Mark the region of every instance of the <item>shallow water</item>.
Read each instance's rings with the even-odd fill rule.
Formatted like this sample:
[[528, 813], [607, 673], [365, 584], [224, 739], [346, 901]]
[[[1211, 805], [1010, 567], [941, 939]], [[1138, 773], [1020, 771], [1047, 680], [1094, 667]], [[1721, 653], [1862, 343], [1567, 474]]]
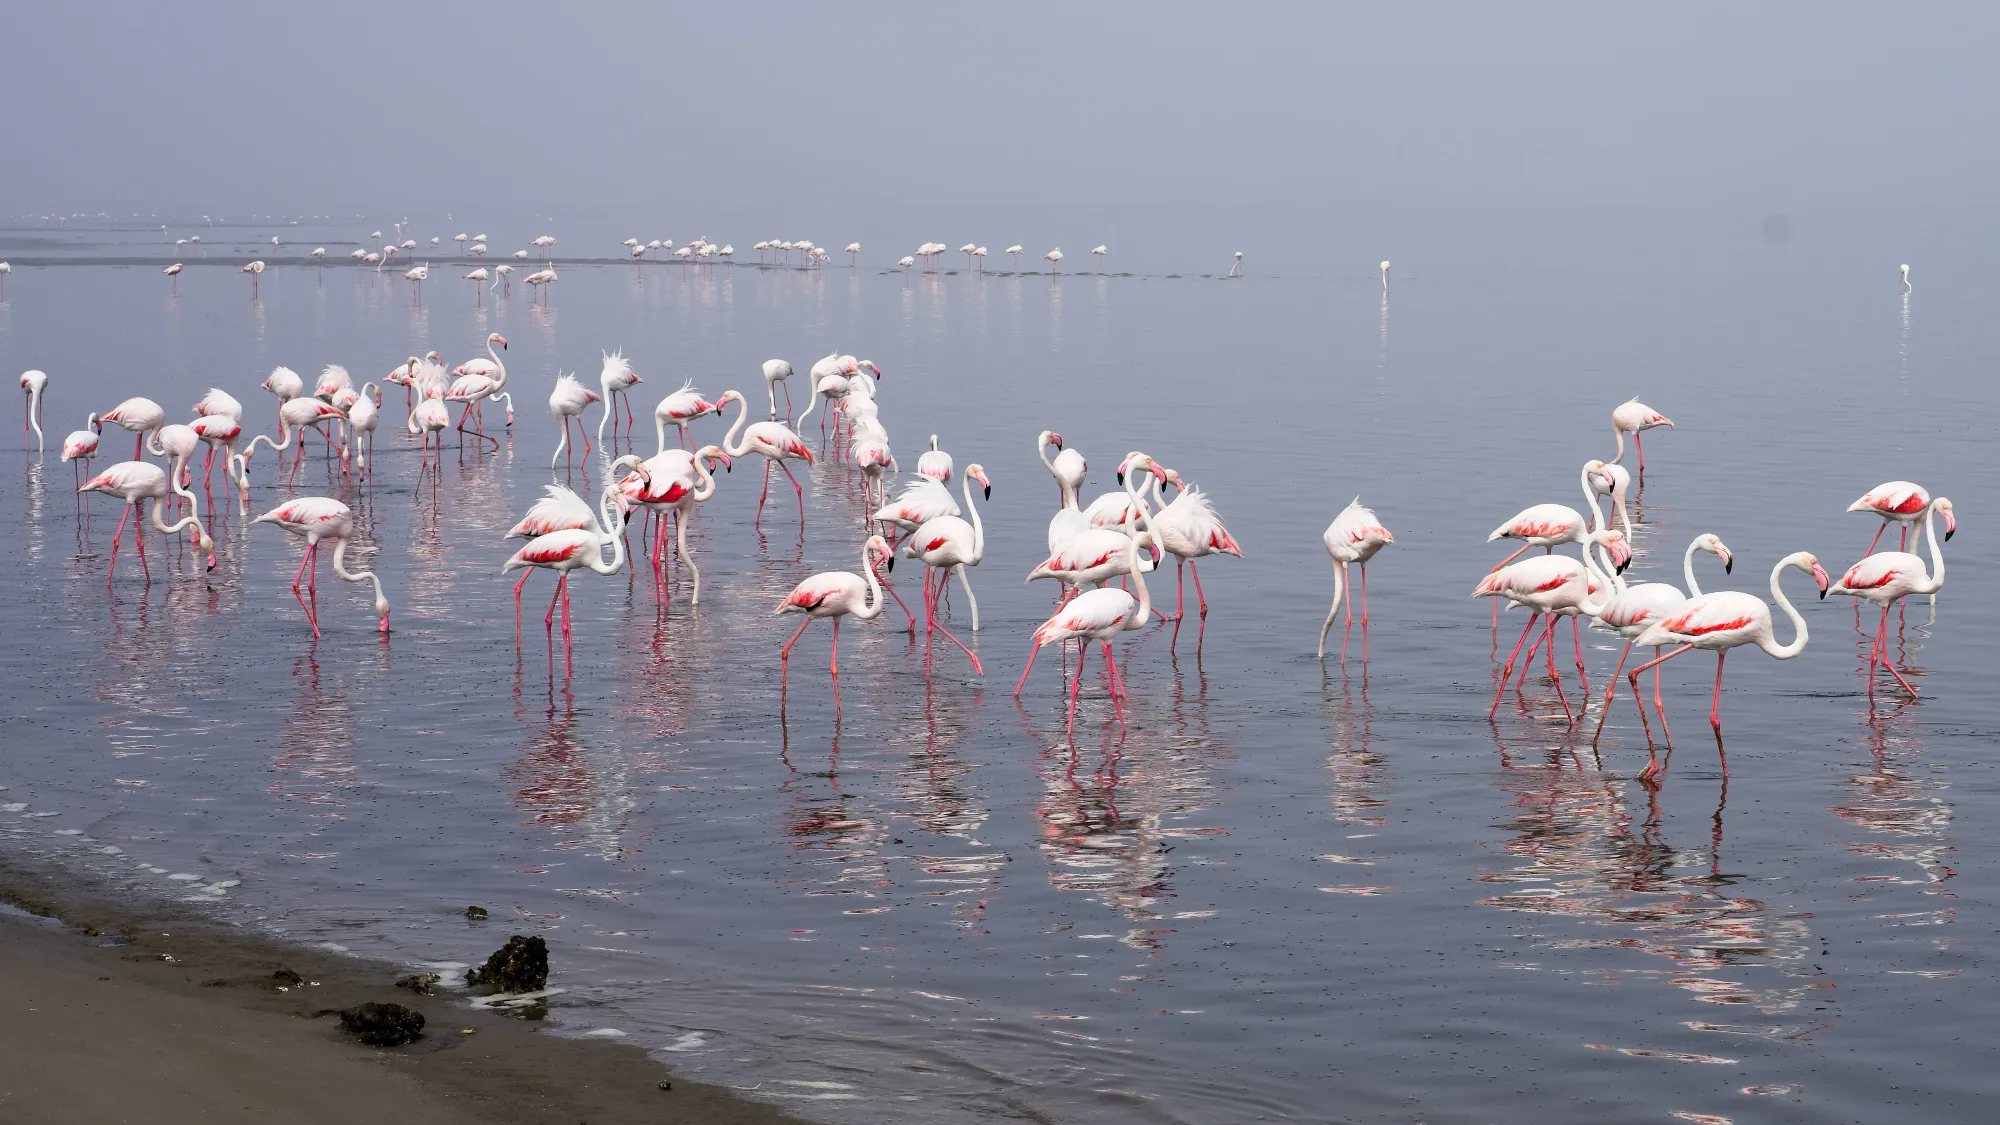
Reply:
[[[831, 1120], [934, 1120], [953, 1108], [1055, 1121], [1976, 1120], [1993, 1001], [1992, 765], [1991, 456], [1995, 291], [1962, 224], [1815, 218], [1785, 247], [1758, 241], [1755, 215], [1442, 213], [1381, 218], [1400, 263], [1394, 291], [1296, 250], [1240, 282], [1205, 279], [1164, 249], [1132, 250], [1129, 276], [1041, 276], [988, 275], [565, 263], [547, 308], [473, 292], [441, 258], [419, 304], [392, 271], [274, 266], [254, 303], [235, 267], [267, 231], [228, 227], [171, 293], [150, 231], [0, 231], [17, 264], [0, 307], [0, 365], [49, 369], [49, 456], [16, 464], [0, 512], [17, 531], [17, 578], [0, 593], [9, 712], [0, 814], [11, 848], [58, 857], [302, 940], [410, 962], [473, 961], [516, 930], [547, 934], [560, 972], [550, 1017], [572, 1034], [614, 1027], [706, 1078], [737, 1082]], [[844, 628], [839, 720], [826, 674], [827, 625], [799, 642], [781, 711], [776, 651], [796, 624], [770, 611], [809, 572], [856, 566], [863, 512], [856, 478], [835, 458], [812, 470], [803, 529], [782, 476], [756, 529], [757, 460], [743, 457], [691, 528], [704, 602], [692, 613], [679, 571], [663, 618], [645, 573], [574, 579], [574, 671], [551, 670], [539, 625], [551, 580], [532, 577], [517, 649], [500, 535], [541, 489], [557, 434], [541, 402], [558, 367], [594, 379], [601, 347], [634, 357], [640, 413], [684, 379], [763, 402], [757, 363], [778, 354], [799, 367], [836, 348], [880, 363], [882, 417], [908, 470], [929, 436], [991, 475], [977, 640], [956, 600], [949, 624], [986, 662], [983, 679], [951, 648], [925, 654], [891, 619]], [[1706, 587], [1763, 591], [1778, 556], [1809, 548], [1837, 575], [1875, 531], [1845, 504], [1882, 479], [1914, 478], [1958, 504], [1950, 588], [1891, 620], [1923, 699], [1864, 698], [1854, 609], [1786, 579], [1813, 632], [1800, 660], [1737, 654], [1723, 696], [1728, 785], [1704, 720], [1713, 662], [1699, 654], [1666, 665], [1677, 752], [1657, 794], [1636, 782], [1646, 743], [1626, 698], [1594, 756], [1588, 737], [1617, 648], [1591, 637], [1589, 720], [1570, 729], [1545, 679], [1508, 694], [1489, 724], [1496, 639], [1469, 589], [1499, 556], [1484, 532], [1529, 502], [1577, 503], [1579, 463], [1610, 452], [1609, 408], [1636, 393], [1679, 425], [1649, 434], [1635, 574], [1676, 582], [1686, 541], [1713, 530], [1736, 552], [1733, 576], [1698, 561]], [[355, 489], [314, 454], [291, 486], [260, 456], [249, 514], [309, 492], [354, 504], [396, 607], [392, 637], [378, 639], [363, 591], [326, 578], [316, 645], [288, 591], [299, 546], [216, 496], [219, 566], [205, 579], [154, 536], [154, 582], [103, 574], [115, 503], [90, 496], [87, 532], [54, 449], [87, 412], [145, 392], [178, 416], [210, 384], [241, 397], [253, 431], [272, 425], [267, 370], [341, 362], [363, 379], [434, 346], [456, 364], [501, 330], [520, 417], [497, 454], [448, 451], [441, 474], [422, 475], [389, 396], [375, 481]], [[1020, 579], [1039, 559], [1055, 491], [1029, 447], [1045, 426], [1087, 454], [1095, 496], [1127, 449], [1142, 448], [1210, 492], [1248, 556], [1204, 565], [1208, 623], [1150, 627], [1120, 647], [1133, 692], [1120, 728], [1092, 664], [1070, 752], [1054, 658], [1043, 659], [1018, 705], [1009, 693], [1053, 591]], [[1398, 536], [1372, 567], [1370, 664], [1312, 659], [1331, 584], [1319, 530], [1357, 492]], [[379, 222], [300, 231], [339, 252]], [[1921, 262], [1912, 293], [1896, 285], [1897, 261]]]

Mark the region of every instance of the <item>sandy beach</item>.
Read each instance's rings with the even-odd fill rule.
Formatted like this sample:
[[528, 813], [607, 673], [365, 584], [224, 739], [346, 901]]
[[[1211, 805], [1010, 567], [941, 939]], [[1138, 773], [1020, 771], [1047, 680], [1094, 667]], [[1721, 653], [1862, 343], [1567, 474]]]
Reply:
[[[728, 1089], [680, 1080], [637, 1047], [544, 1035], [530, 1022], [469, 1009], [450, 994], [423, 996], [393, 985], [399, 967], [286, 947], [155, 904], [112, 900], [57, 877], [0, 862], [1, 987], [8, 1000], [0, 1027], [0, 1121], [150, 1122], [156, 1125], [377, 1120], [615, 1125], [628, 1122], [775, 1125], [798, 1120]], [[425, 1035], [403, 1047], [371, 1049], [342, 1031], [336, 1011], [370, 1001], [402, 1004], [425, 1015]]]

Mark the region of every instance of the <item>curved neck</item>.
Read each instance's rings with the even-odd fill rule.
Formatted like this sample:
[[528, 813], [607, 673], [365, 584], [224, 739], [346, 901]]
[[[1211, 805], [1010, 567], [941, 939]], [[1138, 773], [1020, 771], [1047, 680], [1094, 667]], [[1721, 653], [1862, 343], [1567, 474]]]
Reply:
[[505, 385], [507, 378], [507, 373], [504, 363], [495, 351], [490, 337], [488, 343], [488, 354], [498, 369], [498, 374], [492, 391], [496, 392]]
[[1581, 604], [1582, 611], [1593, 617], [1601, 613], [1610, 594], [1621, 588], [1621, 583], [1599, 568], [1596, 557], [1598, 545], [1594, 532], [1591, 538], [1586, 539], [1582, 547], [1583, 560], [1589, 580], [1604, 592], [1604, 597], [1593, 603], [1587, 590]]
[[198, 514], [198, 499], [196, 494], [179, 486], [178, 482], [185, 463], [184, 459], [176, 459], [168, 468], [168, 488], [174, 494], [187, 499], [190, 505], [190, 514], [171, 525], [164, 524], [158, 500], [153, 505], [152, 520], [157, 530], [166, 535], [172, 535], [190, 527], [194, 529], [197, 540], [206, 535]]
[[1768, 632], [1758, 640], [1759, 647], [1768, 654], [1778, 659], [1788, 659], [1798, 656], [1806, 646], [1808, 638], [1808, 627], [1804, 618], [1786, 597], [1781, 587], [1780, 577], [1791, 561], [1782, 559], [1773, 569], [1770, 578], [1770, 589], [1773, 600], [1794, 623], [1796, 630], [1795, 640], [1788, 645], [1776, 644], [1774, 633]]
[[696, 502], [704, 502], [713, 496], [716, 482], [702, 457], [698, 453], [693, 464], [698, 483], [696, 488], [688, 495]]
[[1617, 440], [1616, 456], [1607, 464], [1621, 464], [1624, 450], [1624, 431], [1614, 423], [1614, 434]]
[[738, 394], [736, 401], [739, 407], [738, 417], [727, 432], [722, 443], [723, 450], [732, 457], [741, 456], [750, 451], [747, 437], [739, 445], [737, 438], [747, 421], [747, 404]]
[[1059, 484], [1064, 490], [1066, 501], [1068, 497], [1068, 489], [1056, 472], [1052, 460], [1047, 454], [1048, 442], [1040, 441], [1037, 448], [1038, 455], [1046, 470], [1050, 472], [1051, 476], [1057, 478]]
[[976, 507], [970, 487], [973, 482], [971, 474], [962, 476], [962, 491], [966, 504], [966, 509], [973, 527], [974, 534], [973, 563], [983, 559], [983, 525]]
[[864, 544], [862, 552], [862, 572], [869, 591], [869, 603], [867, 607], [851, 609], [849, 615], [860, 620], [872, 620], [880, 616], [884, 609], [886, 600], [879, 582], [868, 544]]
[[1684, 555], [1684, 580], [1688, 598], [1702, 597], [1702, 592], [1699, 586], [1693, 566], [1693, 562], [1699, 541], [1699, 537], [1690, 543]]
[[[1135, 630], [1146, 624], [1150, 619], [1151, 610], [1150, 595], [1138, 562], [1139, 536], [1133, 523], [1133, 513], [1129, 511], [1123, 529], [1130, 538], [1127, 549], [1128, 571], [1138, 592], [1138, 605], [1133, 617], [1125, 626], [1125, 630]], [[1136, 511], [1139, 500], [1138, 496], [1128, 487], [1128, 494]]]
[[336, 540], [332, 558], [333, 568], [337, 576], [348, 582], [371, 581], [378, 602], [386, 601], [380, 579], [371, 569], [358, 572], [349, 572], [344, 567], [344, 552], [349, 540], [342, 538]]
[[1923, 531], [1929, 543], [1929, 550], [1931, 561], [1931, 572], [1928, 581], [1916, 583], [1912, 592], [1921, 593], [1935, 593], [1943, 584], [1945, 572], [1945, 563], [1941, 551], [1941, 546], [1934, 527], [1936, 501], [1934, 500], [1925, 512]]
[[34, 432], [39, 447], [42, 440], [42, 429], [40, 421], [42, 393], [45, 387], [37, 385], [28, 391], [28, 421]]
[[[280, 422], [282, 441], [274, 442], [266, 435], [255, 435], [244, 452], [246, 460], [253, 455], [258, 442], [262, 442], [275, 451], [282, 451], [289, 448], [293, 435], [293, 431], [281, 411]], [[412, 434], [417, 432], [414, 426], [414, 415], [412, 415]]]
[[1614, 477], [1613, 490], [1610, 501], [1618, 521], [1616, 526], [1631, 540], [1633, 533], [1627, 498], [1626, 477]]
[[[599, 539], [599, 546], [592, 548], [585, 564], [594, 572], [605, 575], [616, 574], [625, 563], [624, 540], [614, 503], [616, 485], [607, 487], [601, 498], [599, 511], [602, 522], [602, 529]], [[607, 565], [601, 559], [601, 543], [606, 536], [610, 539], [613, 550], [612, 561]]]
[[1591, 478], [1591, 471], [1586, 468], [1581, 471], [1580, 478], [1581, 491], [1586, 502], [1585, 515], [1587, 532], [1595, 532], [1601, 529], [1602, 514], [1598, 504], [1597, 497]]

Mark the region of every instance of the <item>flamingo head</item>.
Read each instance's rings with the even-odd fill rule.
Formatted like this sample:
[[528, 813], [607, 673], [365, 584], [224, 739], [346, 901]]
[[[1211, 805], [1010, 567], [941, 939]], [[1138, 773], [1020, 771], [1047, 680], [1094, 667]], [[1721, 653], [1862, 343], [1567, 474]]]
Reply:
[[984, 492], [984, 498], [990, 500], [991, 492], [990, 482], [981, 465], [975, 463], [966, 467], [965, 473], [968, 478], [976, 480], [982, 485]]
[[865, 545], [865, 549], [871, 560], [871, 564], [878, 558], [884, 561], [886, 570], [893, 571], [895, 554], [881, 535], [871, 535]]
[[1178, 491], [1184, 490], [1186, 486], [1176, 470], [1167, 469], [1162, 479], [1164, 483]]
[[716, 401], [717, 413], [721, 413], [723, 408], [730, 402], [744, 402], [743, 397], [740, 392], [732, 389], [723, 393]]
[[733, 471], [733, 462], [729, 455], [716, 445], [706, 445], [697, 450], [696, 456], [707, 463], [711, 471], [719, 461], [727, 473]]
[[871, 374], [873, 378], [880, 382], [884, 377], [883, 372], [872, 360], [863, 359], [856, 362], [856, 369], [864, 369]]
[[1812, 575], [1818, 587], [1822, 601], [1827, 595], [1830, 578], [1814, 555], [1807, 552], [1801, 552], [1787, 558], [1785, 562]]
[[490, 344], [497, 343], [502, 350], [506, 350], [508, 346], [507, 340], [499, 333], [496, 332], [489, 335], [488, 342]]
[[1713, 553], [1724, 562], [1726, 574], [1733, 572], [1733, 555], [1727, 546], [1716, 536], [1712, 534], [1705, 534], [1698, 537], [1694, 545], [1697, 549]]
[[1133, 451], [1120, 463], [1116, 475], [1117, 482], [1123, 486], [1127, 474], [1150, 472], [1164, 484], [1169, 482], [1168, 472], [1143, 452]]
[[1948, 498], [1940, 497], [1933, 501], [1933, 509], [1942, 518], [1945, 527], [1944, 538], [1948, 542], [1955, 533], [1956, 525], [1952, 502]]
[[1592, 536], [1591, 541], [1603, 545], [1611, 557], [1616, 573], [1622, 574], [1632, 560], [1632, 552], [1623, 533], [1616, 529], [1607, 529]]
[[1045, 430], [1039, 436], [1039, 443], [1045, 445], [1052, 445], [1061, 451], [1063, 447], [1063, 439], [1059, 433]]

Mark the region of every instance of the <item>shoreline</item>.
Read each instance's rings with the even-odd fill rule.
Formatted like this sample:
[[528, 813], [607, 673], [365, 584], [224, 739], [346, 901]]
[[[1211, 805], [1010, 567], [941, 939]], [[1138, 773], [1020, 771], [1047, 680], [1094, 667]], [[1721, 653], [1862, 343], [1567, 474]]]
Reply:
[[[546, 1034], [533, 1022], [466, 1005], [462, 990], [421, 995], [393, 983], [408, 967], [285, 944], [168, 904], [110, 895], [74, 872], [34, 867], [0, 854], [0, 936], [8, 955], [0, 960], [0, 988], [13, 999], [0, 1033], [0, 1119], [178, 1122], [344, 1121], [379, 1116], [443, 1123], [638, 1125], [805, 1125], [803, 1120], [727, 1087], [685, 1080], [635, 1045]], [[371, 1001], [400, 1004], [425, 1016], [425, 1035], [402, 1047], [370, 1048], [342, 1031], [335, 1011]], [[307, 982], [289, 987], [272, 976], [284, 968]], [[496, 949], [509, 934], [495, 927]]]

